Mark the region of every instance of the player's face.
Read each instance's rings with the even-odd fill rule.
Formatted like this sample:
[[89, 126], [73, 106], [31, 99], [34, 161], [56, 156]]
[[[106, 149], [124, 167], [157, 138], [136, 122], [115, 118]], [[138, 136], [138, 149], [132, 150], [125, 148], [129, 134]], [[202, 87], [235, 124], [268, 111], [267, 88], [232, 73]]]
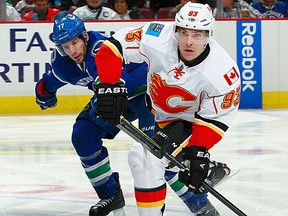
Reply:
[[206, 35], [206, 31], [199, 30], [195, 30], [183, 28], [179, 28], [178, 30], [179, 40], [179, 45], [180, 55], [182, 60], [187, 63], [191, 62], [200, 55], [203, 51], [208, 41], [208, 37]]
[[66, 54], [74, 61], [78, 64], [80, 64], [85, 60], [87, 49], [87, 45], [86, 45], [84, 40], [78, 37], [66, 43], [62, 44], [62, 47]]

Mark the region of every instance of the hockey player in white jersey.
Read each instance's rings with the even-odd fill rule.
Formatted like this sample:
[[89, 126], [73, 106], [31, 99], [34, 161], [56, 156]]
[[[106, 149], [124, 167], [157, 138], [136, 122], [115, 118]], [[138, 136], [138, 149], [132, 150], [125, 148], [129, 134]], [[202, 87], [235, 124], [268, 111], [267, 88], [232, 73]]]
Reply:
[[[215, 21], [213, 17], [211, 8], [207, 5], [187, 2], [176, 15], [175, 22], [152, 22], [136, 29], [123, 29], [117, 32], [109, 39], [103, 43], [96, 56], [96, 62], [101, 83], [100, 83], [95, 93], [99, 95], [98, 105], [98, 116], [114, 116], [116, 125], [119, 121], [120, 114], [125, 113], [121, 104], [117, 102], [117, 91], [112, 90], [117, 87], [121, 74], [122, 63], [138, 62], [146, 61], [148, 65], [147, 88], [148, 100], [155, 115], [155, 134], [152, 138], [162, 146], [164, 150], [181, 160], [190, 170], [190, 176], [186, 171], [171, 169], [171, 176], [165, 176], [165, 167], [169, 167], [169, 163], [165, 158], [159, 159], [148, 152], [139, 144], [134, 145], [129, 154], [129, 163], [134, 180], [135, 194], [139, 215], [144, 216], [158, 216], [164, 213], [166, 190], [165, 178], [169, 181], [177, 181], [177, 176], [186, 187], [178, 190], [173, 188], [179, 195], [188, 188], [193, 194], [194, 203], [188, 208], [198, 216], [216, 216], [220, 215], [209, 201], [201, 186], [204, 180], [208, 182], [213, 186], [230, 174], [230, 169], [224, 164], [210, 160], [209, 150], [222, 139], [223, 135], [228, 129], [238, 109], [240, 98], [240, 74], [236, 63], [229, 55], [212, 37]], [[109, 109], [112, 104], [115, 110]], [[176, 136], [171, 131], [176, 131]]]

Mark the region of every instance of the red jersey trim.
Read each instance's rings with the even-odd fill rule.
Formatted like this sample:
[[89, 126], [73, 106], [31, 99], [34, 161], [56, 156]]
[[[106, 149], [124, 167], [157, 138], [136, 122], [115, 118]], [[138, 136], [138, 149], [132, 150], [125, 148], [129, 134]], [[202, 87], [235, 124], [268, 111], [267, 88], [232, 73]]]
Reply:
[[196, 119], [192, 128], [192, 135], [189, 141], [188, 147], [189, 146], [195, 145], [198, 146], [203, 146], [207, 148], [208, 150], [210, 149], [217, 143], [221, 140], [224, 135], [224, 132], [220, 129], [213, 125], [203, 121]]
[[139, 202], [156, 202], [164, 200], [166, 196], [166, 187], [163, 187], [158, 190], [150, 191], [140, 191], [136, 189], [135, 190], [135, 197], [138, 203]]

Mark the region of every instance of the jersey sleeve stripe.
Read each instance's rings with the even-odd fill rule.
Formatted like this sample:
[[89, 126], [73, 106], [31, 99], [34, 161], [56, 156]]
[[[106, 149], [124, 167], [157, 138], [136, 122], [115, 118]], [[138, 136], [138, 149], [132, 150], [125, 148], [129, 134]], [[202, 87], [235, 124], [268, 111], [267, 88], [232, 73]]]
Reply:
[[107, 41], [104, 42], [103, 45], [104, 43], [107, 47], [111, 48], [110, 49], [114, 54], [115, 55], [123, 61], [123, 59], [122, 55], [119, 51], [117, 47], [116, 47], [114, 43], [111, 43], [111, 42], [107, 40]]
[[198, 114], [196, 112], [195, 116], [195, 120], [199, 119], [200, 120], [203, 122], [206, 122], [207, 124], [211, 124], [225, 132], [228, 130], [228, 126], [225, 124], [221, 122], [209, 119], [204, 118]]
[[210, 123], [205, 122], [201, 120], [195, 120], [195, 124], [196, 124], [207, 127], [214, 131], [220, 135], [222, 138], [224, 135], [224, 131], [214, 125]]

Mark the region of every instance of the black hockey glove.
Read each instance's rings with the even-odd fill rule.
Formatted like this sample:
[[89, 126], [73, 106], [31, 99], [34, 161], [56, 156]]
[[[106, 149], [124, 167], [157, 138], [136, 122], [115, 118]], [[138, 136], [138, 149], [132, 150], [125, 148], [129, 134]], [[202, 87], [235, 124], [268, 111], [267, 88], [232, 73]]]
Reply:
[[94, 91], [97, 96], [97, 100], [96, 111], [97, 115], [99, 116], [105, 120], [112, 125], [116, 126], [116, 125], [120, 123], [120, 116], [125, 114], [126, 110], [128, 106], [128, 94], [127, 89], [124, 85], [119, 83], [113, 84], [103, 84], [101, 83], [93, 86]]
[[[156, 156], [161, 159], [166, 154], [164, 153], [168, 153], [170, 155], [174, 154], [172, 155], [175, 157], [180, 161], [182, 161], [182, 156], [183, 155], [179, 154], [180, 158], [177, 156], [179, 155], [174, 152], [179, 150], [180, 146], [183, 142], [191, 133], [191, 126], [189, 123], [190, 132], [183, 127], [185, 126], [183, 121], [177, 121], [179, 122], [174, 122], [168, 125], [165, 128], [161, 129], [156, 123], [155, 127], [154, 134], [151, 138], [161, 147], [159, 152]], [[169, 166], [171, 165], [173, 164], [169, 164]]]
[[57, 105], [57, 101], [56, 92], [48, 92], [45, 87], [45, 83], [44, 83], [43, 79], [40, 79], [37, 83], [35, 87], [36, 101], [36, 102], [40, 107], [43, 111], [44, 110], [48, 108], [52, 108], [56, 106]]
[[187, 169], [179, 171], [179, 180], [185, 184], [188, 188], [191, 191], [196, 194], [201, 194], [201, 190], [199, 190], [201, 187], [208, 174], [209, 165], [210, 159], [210, 155], [208, 151], [205, 147], [201, 146], [190, 146], [182, 149], [183, 164], [187, 167]]

